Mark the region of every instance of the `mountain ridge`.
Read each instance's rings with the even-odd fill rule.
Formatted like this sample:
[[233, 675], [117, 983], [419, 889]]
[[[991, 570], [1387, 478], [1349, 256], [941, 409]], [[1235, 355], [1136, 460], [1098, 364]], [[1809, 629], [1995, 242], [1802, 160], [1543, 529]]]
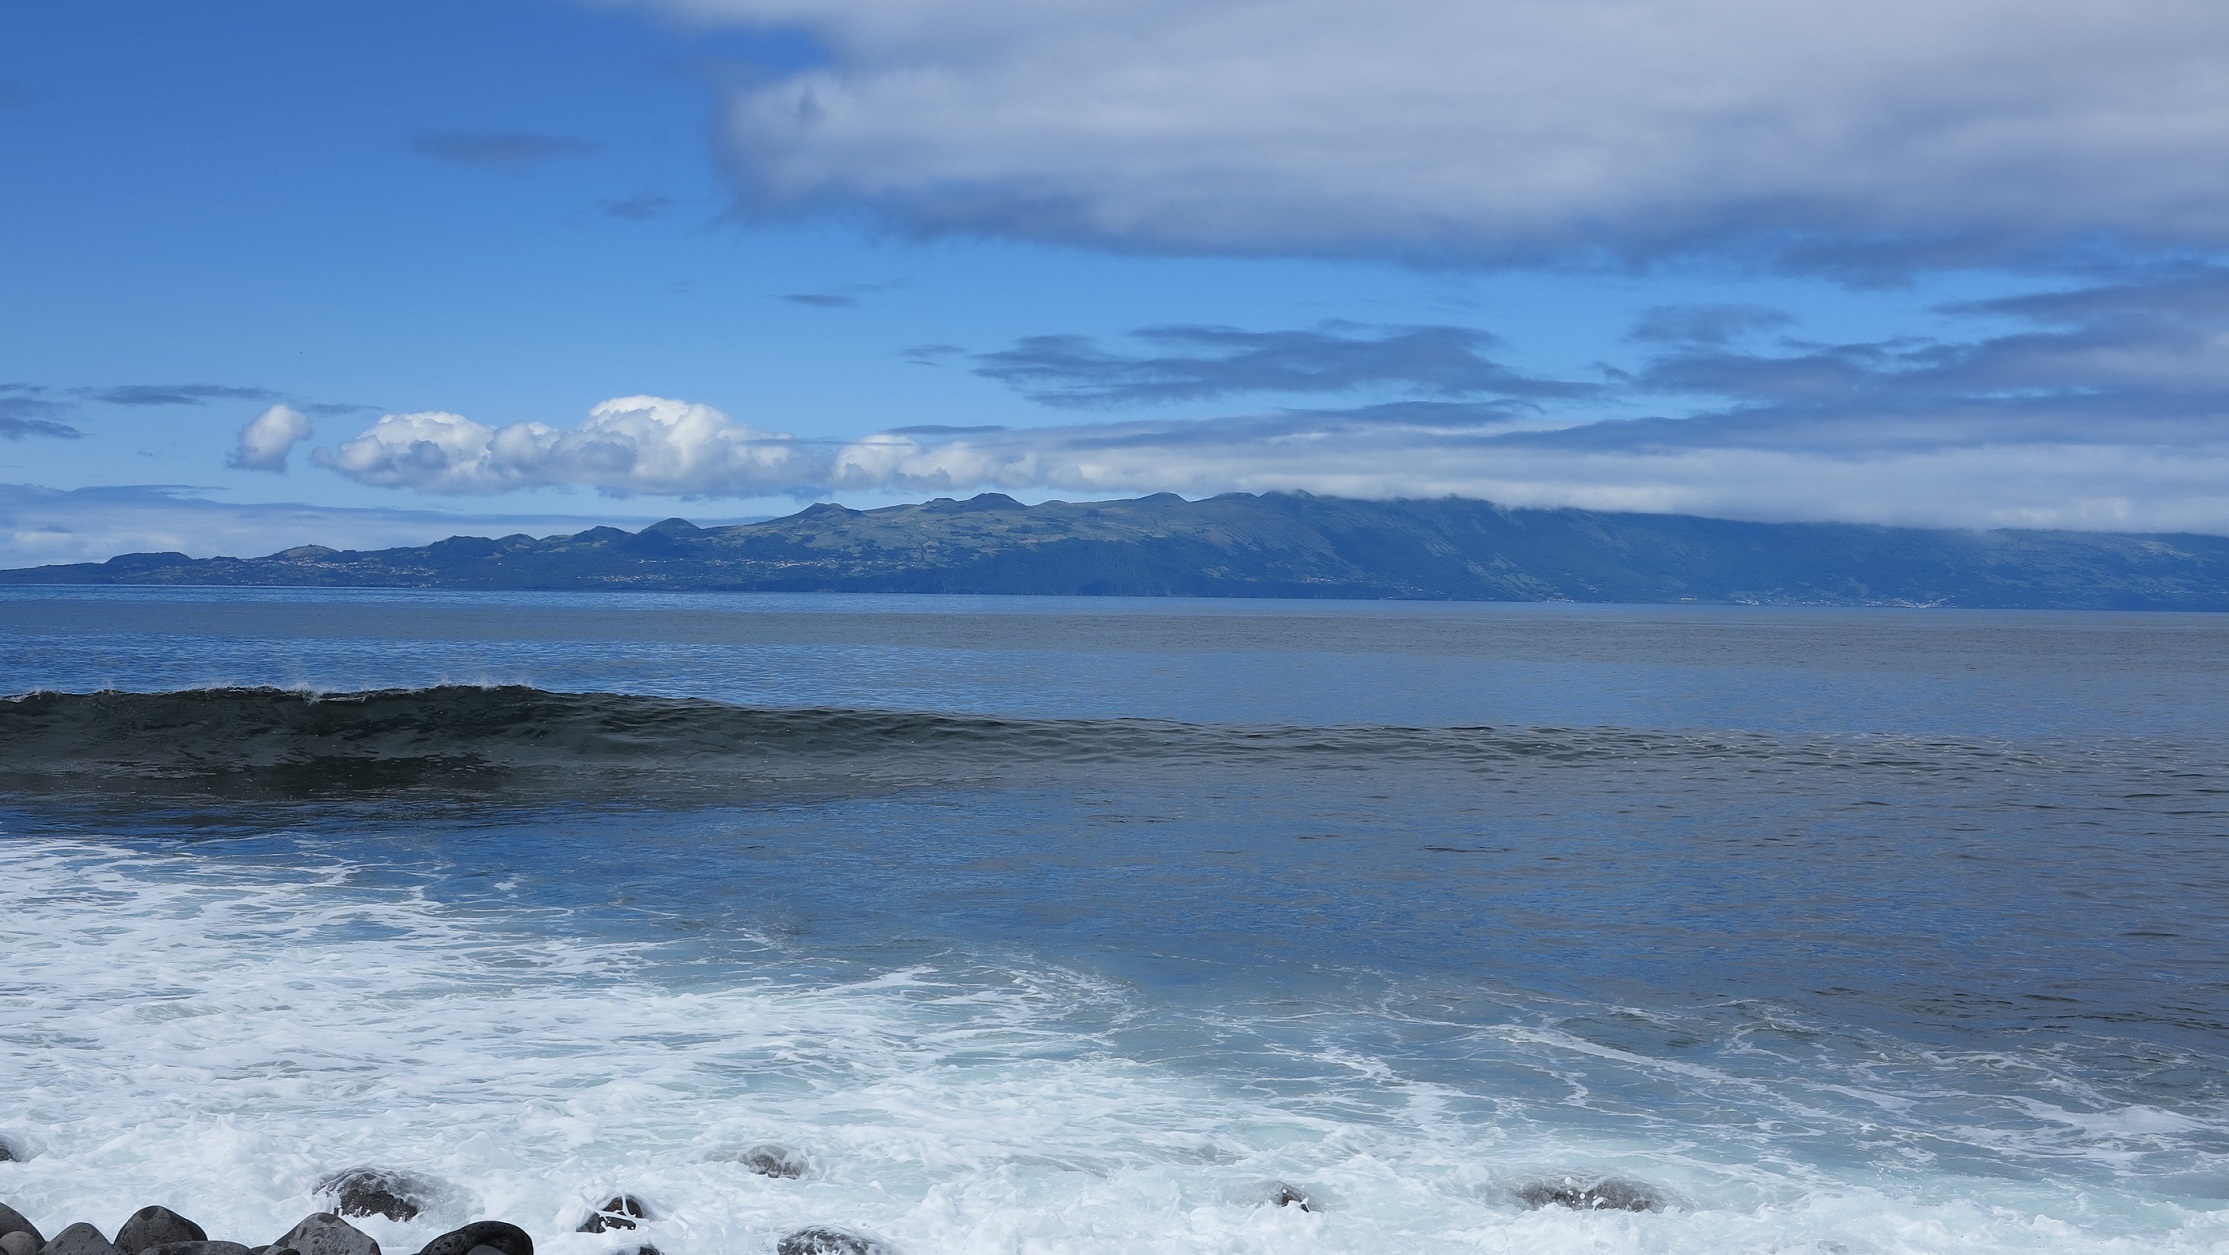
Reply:
[[1682, 515], [1520, 508], [1463, 498], [1364, 500], [1294, 493], [1228, 494], [1193, 502], [1169, 493], [1128, 500], [1026, 505], [998, 493], [859, 511], [824, 502], [783, 518], [705, 530], [677, 517], [631, 532], [604, 526], [565, 536], [453, 537], [426, 545], [360, 552], [305, 545], [254, 558], [129, 553], [106, 561], [0, 571], [0, 584], [72, 584], [704, 591], [795, 591], [1998, 607], [2229, 611], [2229, 538], [2190, 534], [2130, 534], [2014, 529], [1962, 531], [1835, 523], [1756, 523]]

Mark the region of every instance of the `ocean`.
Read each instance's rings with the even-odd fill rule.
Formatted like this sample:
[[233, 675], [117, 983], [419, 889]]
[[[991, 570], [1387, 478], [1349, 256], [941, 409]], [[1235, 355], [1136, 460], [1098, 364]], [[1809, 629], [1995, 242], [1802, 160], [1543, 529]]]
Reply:
[[[969, 1252], [2224, 1252], [2229, 1238], [2229, 615], [950, 597], [7, 588], [1, 598], [0, 821], [0, 1198], [52, 1231], [158, 1202], [252, 1245], [322, 1208], [319, 1180], [357, 1165], [410, 1171], [430, 1184], [424, 1216], [355, 1221], [392, 1253], [483, 1216], [523, 1225], [546, 1255], [757, 1255], [800, 1226], [838, 1226], [904, 1255]], [[630, 1234], [576, 1232], [593, 1204], [626, 1191], [652, 1213]], [[803, 1175], [762, 1176], [743, 1158], [779, 1146]]]

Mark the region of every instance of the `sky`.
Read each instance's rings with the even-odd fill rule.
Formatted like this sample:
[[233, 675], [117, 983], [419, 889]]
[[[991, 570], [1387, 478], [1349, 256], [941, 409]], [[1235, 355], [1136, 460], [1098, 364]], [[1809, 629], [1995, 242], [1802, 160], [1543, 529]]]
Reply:
[[126, 551], [259, 554], [309, 542], [354, 548], [683, 517], [706, 523], [996, 491], [1029, 500], [1287, 490], [1807, 521], [2229, 533], [2229, 7], [2216, 0], [1131, 0], [196, 0], [0, 1], [0, 566], [101, 559]]

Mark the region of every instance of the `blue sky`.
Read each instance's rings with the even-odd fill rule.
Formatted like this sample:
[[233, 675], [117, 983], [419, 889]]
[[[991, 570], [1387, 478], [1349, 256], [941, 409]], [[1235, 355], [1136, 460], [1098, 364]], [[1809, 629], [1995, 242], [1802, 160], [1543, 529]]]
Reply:
[[1292, 488], [1777, 518], [2229, 532], [2229, 95], [2219, 83], [2229, 19], [2221, 5], [1892, 0], [1861, 15], [1807, 0], [1082, 1], [1057, 7], [996, 0], [36, 4], [4, 2], [0, 26], [0, 562], [76, 560], [142, 548], [238, 553], [681, 515], [705, 521], [997, 490], [1030, 499]]

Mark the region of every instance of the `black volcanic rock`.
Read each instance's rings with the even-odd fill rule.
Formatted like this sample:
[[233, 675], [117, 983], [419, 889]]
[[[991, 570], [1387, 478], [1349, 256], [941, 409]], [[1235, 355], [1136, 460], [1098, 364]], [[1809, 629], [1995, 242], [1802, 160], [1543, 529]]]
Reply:
[[778, 1255], [889, 1255], [889, 1248], [865, 1236], [838, 1229], [817, 1226], [793, 1231], [779, 1240], [776, 1250]]
[[77, 1221], [67, 1226], [46, 1243], [40, 1250], [39, 1255], [120, 1255], [115, 1246], [92, 1224]]
[[516, 1226], [501, 1221], [479, 1221], [434, 1238], [417, 1255], [468, 1255], [477, 1248], [487, 1248], [501, 1255], [534, 1255], [533, 1243], [529, 1235]]
[[0, 1236], [19, 1232], [29, 1234], [35, 1244], [43, 1246], [46, 1239], [29, 1219], [6, 1204], [0, 1204]]
[[119, 1229], [112, 1243], [124, 1255], [140, 1255], [153, 1247], [183, 1242], [204, 1242], [208, 1240], [206, 1232], [197, 1224], [164, 1207], [150, 1206], [136, 1211]]
[[2229, 537], [2022, 530], [1936, 530], [1862, 525], [1753, 523], [1685, 516], [1507, 508], [1466, 499], [1363, 501], [1290, 494], [1232, 494], [1191, 503], [1167, 493], [1135, 500], [1025, 506], [998, 494], [860, 511], [825, 504], [770, 522], [706, 529], [671, 519], [632, 534], [608, 526], [559, 537], [454, 538], [426, 546], [359, 553], [304, 546], [257, 558], [191, 559], [179, 554], [130, 554], [105, 562], [0, 571], [0, 583], [801, 591], [2063, 608], [2229, 610]]
[[648, 1219], [649, 1213], [641, 1201], [632, 1195], [622, 1194], [611, 1198], [590, 1214], [576, 1231], [588, 1233], [600, 1233], [610, 1230], [634, 1230], [638, 1221]]
[[320, 1212], [306, 1217], [271, 1245], [275, 1248], [290, 1248], [300, 1255], [381, 1255], [379, 1243], [335, 1214]]
[[146, 1248], [139, 1255], [251, 1255], [251, 1248], [241, 1243], [218, 1240], [169, 1242]]
[[776, 1179], [795, 1179], [803, 1176], [809, 1167], [809, 1162], [802, 1153], [792, 1148], [776, 1144], [762, 1144], [745, 1149], [736, 1159], [754, 1173]]
[[337, 1214], [344, 1216], [364, 1217], [379, 1215], [393, 1221], [404, 1222], [414, 1219], [441, 1193], [441, 1186], [429, 1179], [404, 1171], [358, 1166], [329, 1176], [317, 1183], [316, 1192], [333, 1197]]
[[1615, 1178], [1586, 1179], [1563, 1177], [1526, 1183], [1517, 1189], [1517, 1197], [1532, 1209], [1557, 1206], [1580, 1210], [1614, 1210], [1636, 1212], [1659, 1211], [1665, 1206], [1664, 1195], [1643, 1183]]
[[0, 1234], [0, 1255], [37, 1255], [44, 1244], [35, 1239], [32, 1233], [19, 1230]]

